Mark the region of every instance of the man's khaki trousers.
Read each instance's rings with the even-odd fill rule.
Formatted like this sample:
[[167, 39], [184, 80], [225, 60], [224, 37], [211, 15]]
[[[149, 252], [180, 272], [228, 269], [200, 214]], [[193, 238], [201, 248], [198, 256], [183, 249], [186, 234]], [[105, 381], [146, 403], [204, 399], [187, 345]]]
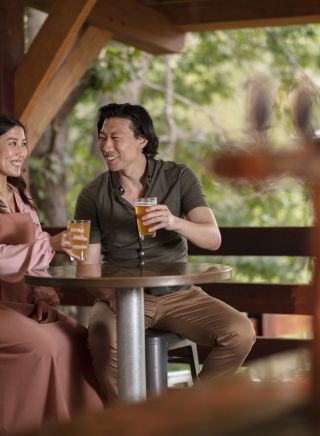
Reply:
[[[190, 289], [176, 292], [157, 297], [148, 294], [144, 295], [145, 313], [145, 328], [155, 328], [166, 331], [172, 331], [198, 344], [212, 349], [205, 361], [199, 377], [213, 378], [234, 373], [241, 365], [254, 344], [255, 334], [251, 321], [244, 315], [225, 303], [206, 294], [200, 287], [194, 286]], [[99, 381], [104, 399], [108, 403], [117, 401], [118, 392], [117, 385], [117, 351], [116, 318], [115, 308], [111, 301], [97, 301], [93, 307], [89, 323], [89, 333], [88, 346], [90, 350], [96, 374]]]

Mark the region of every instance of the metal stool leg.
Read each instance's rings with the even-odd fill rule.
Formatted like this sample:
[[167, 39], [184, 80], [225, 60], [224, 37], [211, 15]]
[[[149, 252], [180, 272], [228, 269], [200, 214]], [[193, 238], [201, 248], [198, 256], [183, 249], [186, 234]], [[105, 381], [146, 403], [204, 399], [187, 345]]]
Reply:
[[200, 366], [198, 357], [197, 346], [194, 342], [191, 342], [190, 345], [192, 354], [192, 358], [190, 364], [191, 375], [192, 377], [193, 382], [195, 382], [200, 371]]
[[161, 336], [156, 336], [154, 337], [147, 334], [146, 337], [146, 370], [147, 392], [150, 394], [159, 394], [167, 388], [167, 358], [168, 360], [167, 343], [165, 337]]
[[191, 341], [180, 337], [177, 333], [159, 331], [155, 329], [148, 329], [146, 332], [146, 370], [147, 392], [150, 394], [158, 394], [167, 389], [168, 379], [167, 370], [168, 354], [168, 350], [186, 347], [191, 351], [188, 356], [188, 360], [190, 367], [193, 383], [197, 378], [197, 376], [200, 371], [197, 349], [197, 345]]

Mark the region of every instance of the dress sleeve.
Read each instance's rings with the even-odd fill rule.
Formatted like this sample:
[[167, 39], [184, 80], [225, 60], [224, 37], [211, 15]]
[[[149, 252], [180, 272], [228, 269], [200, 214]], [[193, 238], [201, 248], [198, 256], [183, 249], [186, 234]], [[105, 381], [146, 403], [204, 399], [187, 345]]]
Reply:
[[0, 279], [10, 282], [18, 281], [22, 279], [25, 272], [29, 270], [36, 269], [47, 268], [54, 254], [55, 253], [51, 250], [49, 236], [47, 233], [43, 232], [34, 242], [22, 244], [12, 245], [0, 244]]
[[15, 214], [0, 214], [0, 279], [10, 282], [15, 282], [21, 280], [25, 272], [32, 269], [36, 269], [47, 268], [54, 254], [50, 245], [50, 235], [42, 231], [40, 224], [36, 215], [24, 213], [17, 213]]

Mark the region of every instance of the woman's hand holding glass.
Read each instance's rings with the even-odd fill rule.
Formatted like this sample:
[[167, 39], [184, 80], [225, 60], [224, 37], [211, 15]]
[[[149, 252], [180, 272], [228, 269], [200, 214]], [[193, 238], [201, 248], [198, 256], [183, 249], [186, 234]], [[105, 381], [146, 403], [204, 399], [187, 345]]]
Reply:
[[71, 221], [68, 221], [68, 229], [58, 234], [51, 237], [50, 241], [51, 247], [53, 251], [62, 251], [68, 254], [71, 260], [76, 260], [81, 261], [86, 260], [88, 252], [89, 239], [90, 231], [90, 222], [85, 224], [81, 223], [76, 225], [70, 225]]

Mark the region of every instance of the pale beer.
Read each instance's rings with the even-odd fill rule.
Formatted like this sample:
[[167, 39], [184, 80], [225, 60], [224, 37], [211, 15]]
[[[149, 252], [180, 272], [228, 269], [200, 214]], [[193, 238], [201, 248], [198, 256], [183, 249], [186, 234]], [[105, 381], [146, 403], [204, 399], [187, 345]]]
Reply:
[[144, 239], [146, 237], [154, 237], [156, 236], [156, 232], [150, 233], [148, 230], [149, 227], [143, 224], [142, 217], [142, 216], [146, 214], [146, 208], [150, 206], [158, 204], [157, 203], [157, 199], [156, 197], [152, 197], [150, 198], [137, 198], [135, 201], [135, 211], [138, 230], [139, 236], [140, 239]]
[[[73, 229], [83, 229], [83, 233], [72, 232], [73, 235], [84, 235], [87, 239], [86, 241], [74, 239], [72, 239], [72, 248], [70, 254], [76, 256], [81, 260], [86, 260], [88, 256], [88, 251], [90, 232], [90, 226], [91, 220], [69, 220], [67, 223], [67, 229], [69, 232]], [[77, 246], [81, 247], [86, 246], [86, 248], [77, 248]]]

